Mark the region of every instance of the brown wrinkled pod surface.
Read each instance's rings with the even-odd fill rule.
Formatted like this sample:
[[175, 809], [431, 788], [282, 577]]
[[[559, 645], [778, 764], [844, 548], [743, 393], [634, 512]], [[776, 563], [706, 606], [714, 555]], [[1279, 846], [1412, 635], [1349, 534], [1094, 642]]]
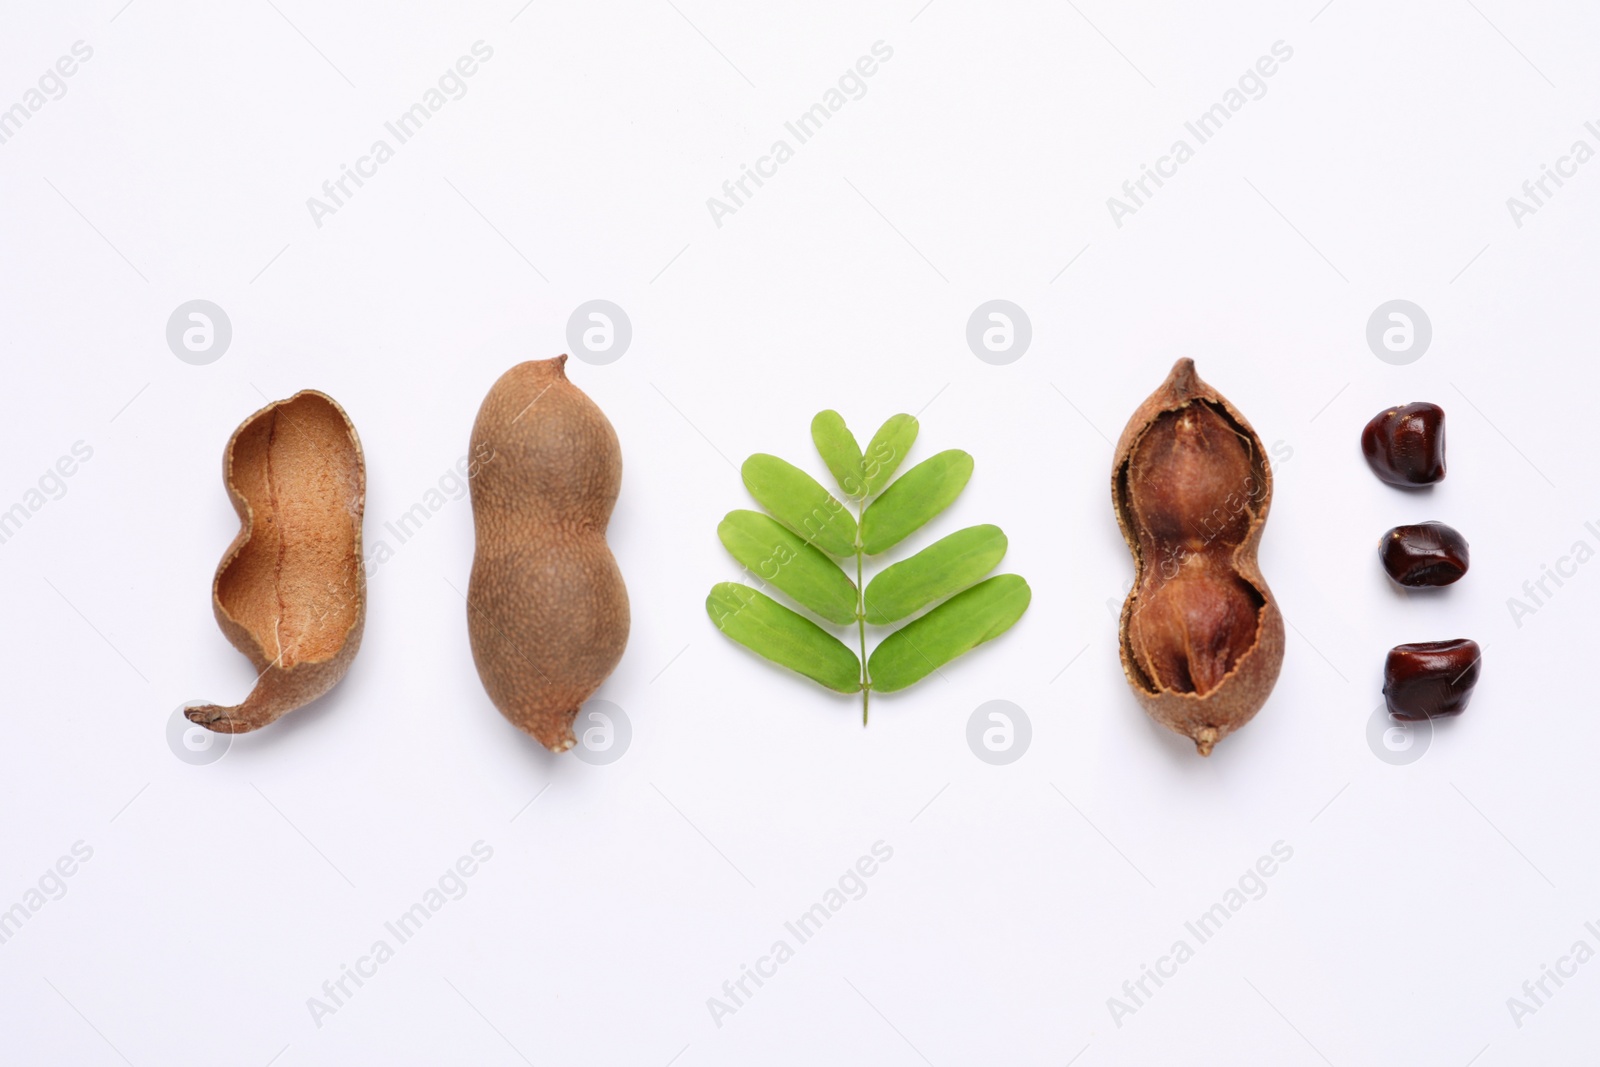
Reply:
[[613, 670], [624, 652], [630, 625], [629, 605], [622, 577], [604, 536], [620, 488], [621, 451], [614, 429], [593, 400], [566, 379], [565, 357], [520, 363], [498, 379], [482, 403], [470, 440], [475, 469], [470, 479], [477, 542], [467, 599], [470, 642], [478, 672], [489, 697], [506, 718], [554, 752], [566, 751], [577, 742], [571, 727], [580, 708]]
[[1112, 488], [1116, 517], [1135, 560], [1135, 582], [1121, 613], [1119, 639], [1123, 669], [1138, 701], [1157, 722], [1192, 739], [1203, 757], [1217, 742], [1249, 721], [1266, 701], [1276, 681], [1284, 652], [1284, 625], [1279, 609], [1257, 565], [1257, 551], [1271, 500], [1271, 472], [1257, 434], [1231, 404], [1197, 376], [1192, 359], [1178, 359], [1166, 381], [1136, 410], [1119, 439], [1114, 457]]
[[322, 392], [306, 390], [266, 406], [246, 420], [231, 436], [224, 454], [224, 479], [242, 527], [221, 561], [213, 582], [213, 610], [223, 633], [261, 672], [246, 701], [235, 707], [198, 706], [185, 710], [189, 720], [217, 732], [240, 733], [257, 729], [326, 693], [345, 675], [360, 645], [365, 616], [365, 576], [362, 563], [362, 524], [365, 490], [364, 459], [355, 429], [340, 405]]

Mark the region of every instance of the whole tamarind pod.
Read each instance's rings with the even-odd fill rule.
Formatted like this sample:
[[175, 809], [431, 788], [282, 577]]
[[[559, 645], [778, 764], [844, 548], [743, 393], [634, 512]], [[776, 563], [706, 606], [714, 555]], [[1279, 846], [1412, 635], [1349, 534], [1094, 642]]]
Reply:
[[365, 619], [365, 574], [361, 557], [365, 489], [364, 461], [358, 436], [346, 413], [330, 396], [314, 390], [271, 403], [242, 422], [224, 449], [223, 478], [241, 523], [241, 530], [223, 556], [213, 580], [213, 611], [225, 636], [260, 672], [251, 694], [237, 707], [206, 705], [186, 709], [190, 721], [220, 733], [253, 731], [326, 693], [345, 675], [359, 648]]
[[1257, 551], [1271, 501], [1272, 477], [1260, 440], [1242, 414], [1197, 375], [1192, 359], [1178, 359], [1165, 382], [1139, 406], [1121, 435], [1114, 454], [1112, 492], [1115, 515], [1135, 562], [1135, 581], [1121, 612], [1118, 642], [1125, 675], [1138, 701], [1157, 722], [1192, 739], [1201, 755], [1252, 718], [1266, 701], [1279, 675], [1284, 649], [1284, 621], [1257, 564]]
[[597, 405], [565, 377], [566, 354], [552, 359], [519, 363], [496, 381], [481, 405], [470, 439], [474, 466], [470, 479], [476, 546], [467, 599], [469, 634], [475, 664], [489, 698], [507, 719], [552, 751], [565, 751], [577, 743], [571, 726], [579, 710], [617, 665], [627, 642], [630, 620], [626, 588], [604, 535], [621, 485], [621, 451], [615, 431]]

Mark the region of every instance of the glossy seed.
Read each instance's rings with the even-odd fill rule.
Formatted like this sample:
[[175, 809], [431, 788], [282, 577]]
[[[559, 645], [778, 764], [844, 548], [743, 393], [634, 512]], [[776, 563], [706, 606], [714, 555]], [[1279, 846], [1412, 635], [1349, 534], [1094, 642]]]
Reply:
[[1361, 443], [1364, 455], [1373, 472], [1386, 483], [1402, 487], [1416, 487], [1437, 483], [1446, 476], [1445, 451], [1444, 410], [1437, 405], [1429, 403], [1411, 403], [1381, 412], [1367, 423], [1362, 432]]
[[1466, 573], [1469, 563], [1468, 543], [1458, 531], [1442, 522], [1430, 521], [1425, 523], [1395, 527], [1385, 534], [1379, 545], [1380, 559], [1386, 572], [1398, 584], [1409, 587], [1436, 587], [1450, 584], [1458, 580]]
[[1389, 712], [1396, 720], [1413, 721], [1460, 714], [1467, 706], [1480, 674], [1481, 651], [1477, 643], [1468, 638], [1397, 645], [1391, 650], [1386, 660], [1383, 691]]

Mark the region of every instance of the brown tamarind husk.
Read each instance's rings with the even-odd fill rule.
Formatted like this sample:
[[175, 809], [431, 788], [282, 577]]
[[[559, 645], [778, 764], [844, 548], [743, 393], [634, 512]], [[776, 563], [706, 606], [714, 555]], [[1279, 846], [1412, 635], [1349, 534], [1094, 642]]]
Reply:
[[1129, 685], [1147, 713], [1165, 727], [1192, 739], [1200, 755], [1253, 718], [1269, 697], [1281, 668], [1285, 638], [1281, 612], [1258, 566], [1257, 553], [1272, 498], [1272, 472], [1256, 432], [1231, 403], [1198, 377], [1192, 359], [1178, 359], [1165, 382], [1138, 407], [1120, 436], [1113, 458], [1112, 497], [1119, 526], [1135, 560], [1135, 579], [1118, 621], [1120, 657]]
[[242, 525], [223, 557], [213, 580], [213, 610], [224, 635], [260, 672], [253, 690], [241, 704], [231, 707], [204, 705], [186, 709], [188, 719], [218, 733], [242, 733], [257, 729], [327, 693], [345, 674], [359, 649], [365, 618], [365, 578], [361, 545], [365, 487], [364, 457], [355, 429], [339, 403], [320, 391], [306, 390], [262, 408], [243, 422], [227, 442], [223, 464], [224, 481]]
[[487, 694], [504, 717], [552, 751], [563, 752], [577, 743], [572, 727], [579, 710], [616, 667], [626, 646], [630, 624], [629, 604], [622, 576], [604, 536], [620, 489], [622, 460], [617, 434], [599, 406], [566, 378], [564, 356], [516, 364], [494, 383], [482, 404], [471, 433], [471, 492], [475, 531], [475, 552], [467, 597], [469, 636], [475, 664]]

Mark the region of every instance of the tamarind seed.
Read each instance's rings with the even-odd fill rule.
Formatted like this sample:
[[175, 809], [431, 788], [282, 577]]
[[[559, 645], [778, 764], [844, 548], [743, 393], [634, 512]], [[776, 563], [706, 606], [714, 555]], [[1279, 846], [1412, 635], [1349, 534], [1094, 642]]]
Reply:
[[1282, 663], [1285, 624], [1255, 558], [1271, 499], [1271, 472], [1258, 437], [1243, 416], [1196, 374], [1192, 359], [1179, 359], [1164, 383], [1134, 413], [1118, 442], [1113, 469], [1113, 506], [1137, 570], [1119, 622], [1119, 643], [1125, 675], [1137, 700], [1157, 722], [1192, 739], [1200, 755], [1209, 755], [1215, 743], [1249, 721], [1269, 697]]
[[1466, 708], [1479, 677], [1482, 653], [1477, 643], [1468, 638], [1397, 645], [1389, 651], [1385, 666], [1383, 692], [1390, 715], [1399, 721], [1415, 721], [1459, 714]]
[[1430, 521], [1418, 524], [1400, 526], [1390, 529], [1380, 541], [1379, 553], [1382, 564], [1389, 577], [1399, 584], [1408, 587], [1434, 587], [1448, 585], [1458, 580], [1466, 573], [1469, 563], [1469, 544], [1457, 530], [1441, 522]]
[[1438, 405], [1419, 402], [1387, 409], [1371, 419], [1362, 430], [1361, 443], [1364, 455], [1370, 467], [1383, 482], [1400, 487], [1413, 487], [1437, 483], [1446, 476], [1445, 453], [1444, 412]]

